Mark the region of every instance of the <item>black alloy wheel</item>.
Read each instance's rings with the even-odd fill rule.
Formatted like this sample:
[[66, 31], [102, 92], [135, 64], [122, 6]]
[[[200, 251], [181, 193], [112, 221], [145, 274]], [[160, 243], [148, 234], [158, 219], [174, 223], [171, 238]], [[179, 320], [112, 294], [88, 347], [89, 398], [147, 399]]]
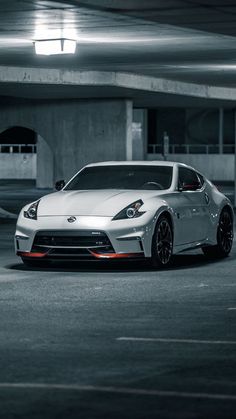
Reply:
[[165, 216], [161, 216], [158, 221], [155, 230], [153, 237], [152, 246], [152, 265], [155, 267], [169, 267], [172, 261], [173, 241], [173, 235], [171, 225], [167, 217]]
[[209, 257], [214, 258], [223, 258], [228, 256], [231, 250], [233, 242], [233, 220], [229, 211], [226, 207], [222, 212], [220, 216], [217, 232], [217, 245], [213, 246], [205, 247], [202, 249], [204, 254]]
[[223, 211], [220, 218], [218, 230], [217, 237], [218, 242], [221, 249], [222, 255], [223, 253], [226, 257], [230, 252], [232, 247], [233, 241], [233, 223], [232, 218], [228, 211], [227, 210], [223, 210]]

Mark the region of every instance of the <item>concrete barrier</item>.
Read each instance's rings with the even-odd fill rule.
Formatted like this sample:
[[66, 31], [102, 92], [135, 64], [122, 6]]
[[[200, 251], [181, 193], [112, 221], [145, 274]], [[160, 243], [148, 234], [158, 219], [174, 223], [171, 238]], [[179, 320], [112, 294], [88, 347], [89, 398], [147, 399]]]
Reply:
[[[202, 172], [205, 176], [211, 180], [226, 181], [234, 181], [234, 155], [228, 154], [170, 154], [166, 157], [168, 161], [176, 161], [187, 164]], [[163, 156], [159, 154], [147, 154], [147, 160], [163, 160]]]
[[36, 179], [36, 154], [32, 154], [28, 153], [27, 154], [9, 153], [0, 153], [0, 179]]
[[4, 209], [0, 207], [0, 220], [1, 218], [6, 219], [7, 217], [7, 219], [11, 218], [9, 219], [17, 219], [18, 216], [17, 215], [5, 210]]
[[[204, 174], [211, 180], [228, 181], [234, 181], [234, 155], [228, 154], [169, 154], [166, 158], [170, 161], [178, 161], [189, 165], [195, 168]], [[36, 159], [36, 154], [26, 154], [0, 153], [0, 179], [36, 179], [37, 164]], [[147, 154], [147, 160], [163, 160], [163, 156], [159, 154]]]

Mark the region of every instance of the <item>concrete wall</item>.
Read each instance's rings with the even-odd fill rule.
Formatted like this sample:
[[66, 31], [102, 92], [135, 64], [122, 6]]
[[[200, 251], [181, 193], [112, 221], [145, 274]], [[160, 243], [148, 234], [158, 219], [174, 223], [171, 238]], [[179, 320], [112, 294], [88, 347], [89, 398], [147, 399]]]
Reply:
[[36, 154], [28, 154], [0, 153], [0, 179], [36, 179]]
[[[167, 160], [172, 161], [176, 161], [184, 163], [189, 165], [202, 172], [205, 176], [211, 180], [230, 181], [234, 181], [234, 163], [235, 159], [234, 155], [224, 154], [170, 154], [167, 156]], [[147, 160], [163, 160], [163, 156], [158, 154], [147, 154]]]
[[[44, 139], [49, 147], [41, 146], [38, 162], [39, 170], [37, 184], [43, 187], [50, 187], [58, 179], [68, 179], [85, 164], [98, 161], [119, 160], [125, 160], [132, 157], [132, 102], [124, 99], [112, 100], [79, 100], [57, 101], [34, 101], [20, 100], [5, 104], [0, 106], [0, 132], [12, 126], [21, 126], [32, 129]], [[53, 155], [53, 174], [48, 175], [47, 164], [49, 149]]]

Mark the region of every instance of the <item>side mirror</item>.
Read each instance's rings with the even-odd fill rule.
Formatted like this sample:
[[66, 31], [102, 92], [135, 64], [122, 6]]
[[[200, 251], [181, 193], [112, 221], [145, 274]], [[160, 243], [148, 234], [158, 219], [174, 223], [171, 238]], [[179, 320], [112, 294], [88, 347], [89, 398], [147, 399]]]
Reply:
[[63, 180], [58, 180], [60, 181], [56, 181], [55, 185], [55, 189], [58, 191], [60, 191], [65, 185], [65, 181]]
[[180, 186], [179, 187], [179, 191], [195, 191], [201, 188], [201, 186], [199, 182], [196, 182], [191, 184], [185, 183], [184, 183]]

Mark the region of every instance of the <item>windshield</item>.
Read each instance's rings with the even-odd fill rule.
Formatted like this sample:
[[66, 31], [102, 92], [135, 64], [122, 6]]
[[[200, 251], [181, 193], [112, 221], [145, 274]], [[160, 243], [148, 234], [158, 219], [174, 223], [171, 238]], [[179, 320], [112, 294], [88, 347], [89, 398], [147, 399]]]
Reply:
[[74, 177], [64, 189], [65, 190], [77, 190], [118, 189], [141, 190], [160, 190], [167, 189], [171, 186], [173, 168], [166, 166], [131, 165], [114, 165], [108, 166], [98, 166], [88, 167], [84, 169]]

